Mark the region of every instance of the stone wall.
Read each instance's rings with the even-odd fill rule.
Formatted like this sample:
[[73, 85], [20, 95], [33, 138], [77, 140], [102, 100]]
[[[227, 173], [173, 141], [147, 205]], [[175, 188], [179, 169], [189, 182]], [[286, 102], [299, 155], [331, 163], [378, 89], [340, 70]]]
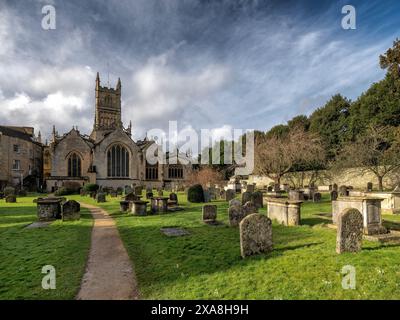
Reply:
[[[327, 170], [323, 170], [319, 172], [315, 184], [318, 186], [326, 186], [335, 183], [338, 185], [347, 185], [352, 186], [356, 189], [365, 190], [368, 182], [372, 182], [375, 190], [377, 188], [378, 182], [374, 174], [370, 173], [364, 173], [361, 168], [350, 168], [352, 169], [343, 170], [339, 172]], [[257, 187], [267, 186], [273, 183], [273, 180], [264, 176], [250, 175], [247, 183], [256, 183]], [[400, 174], [389, 174], [384, 180], [384, 188], [392, 190], [400, 181]], [[313, 174], [312, 172], [304, 172], [303, 181], [304, 186], [308, 185]], [[292, 181], [287, 176], [281, 179], [281, 184], [287, 183], [292, 186]]]

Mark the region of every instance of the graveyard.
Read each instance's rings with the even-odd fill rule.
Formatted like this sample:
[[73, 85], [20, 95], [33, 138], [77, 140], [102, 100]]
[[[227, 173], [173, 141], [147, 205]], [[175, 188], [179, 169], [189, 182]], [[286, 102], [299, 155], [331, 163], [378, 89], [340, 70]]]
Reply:
[[[231, 226], [229, 215], [229, 204], [223, 198], [206, 203], [188, 203], [186, 192], [177, 192], [180, 211], [144, 215], [121, 211], [121, 197], [107, 195], [104, 202], [89, 196], [71, 195], [67, 199], [96, 206], [106, 210], [115, 221], [123, 243], [134, 267], [141, 299], [400, 299], [398, 263], [400, 245], [396, 243], [381, 243], [362, 239], [361, 251], [337, 253], [336, 241], [337, 231], [329, 227], [332, 223], [332, 207], [329, 193], [322, 193], [321, 202], [304, 201], [301, 206], [301, 220], [299, 224], [289, 226], [272, 219], [272, 247], [266, 251], [242, 257], [241, 252], [240, 226]], [[89, 250], [92, 221], [88, 210], [82, 207], [80, 219], [75, 221], [56, 220], [47, 226], [38, 228], [25, 228], [36, 220], [37, 196], [17, 197], [17, 203], [6, 203], [0, 199], [0, 241], [2, 245], [0, 264], [0, 277], [5, 280], [0, 293], [1, 299], [74, 299], [79, 290]], [[42, 290], [40, 283], [42, 275], [40, 271], [44, 261], [57, 267], [57, 290]], [[342, 285], [342, 267], [350, 264], [357, 268], [357, 287], [353, 290], [343, 290]], [[400, 230], [400, 215], [384, 214], [382, 225], [387, 228]], [[256, 215], [268, 220], [265, 206]], [[209, 219], [219, 223], [206, 223], [203, 219], [204, 215]], [[243, 194], [237, 193], [236, 198], [240, 204]], [[164, 191], [164, 196], [168, 197], [169, 192]], [[204, 205], [210, 206], [203, 212]], [[216, 217], [213, 212], [216, 205]], [[173, 234], [164, 231], [173, 230]]]

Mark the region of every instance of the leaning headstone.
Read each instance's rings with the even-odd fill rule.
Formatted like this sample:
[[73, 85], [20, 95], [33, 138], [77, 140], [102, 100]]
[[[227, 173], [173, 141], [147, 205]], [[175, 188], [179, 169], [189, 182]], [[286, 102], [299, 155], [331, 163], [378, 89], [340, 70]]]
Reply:
[[268, 252], [272, 251], [273, 247], [272, 232], [272, 222], [267, 216], [255, 213], [244, 218], [240, 223], [240, 242], [241, 256], [244, 258], [256, 254]]
[[331, 201], [336, 201], [338, 197], [338, 192], [336, 190], [332, 190], [330, 193]]
[[321, 201], [322, 195], [321, 197], [321, 193], [317, 192], [315, 194], [314, 192], [313, 198], [313, 202], [317, 202]]
[[64, 221], [79, 220], [80, 218], [80, 205], [77, 201], [73, 200], [69, 200], [62, 204], [62, 220]]
[[204, 205], [202, 209], [202, 213], [203, 221], [215, 221], [217, 216], [217, 206], [215, 205]]
[[229, 207], [232, 206], [241, 206], [241, 201], [237, 199], [233, 199], [229, 201]]
[[337, 238], [336, 245], [336, 252], [340, 254], [344, 252], [357, 252], [361, 250], [362, 239], [363, 233], [363, 217], [361, 213], [357, 209], [353, 208], [348, 208], [341, 213], [338, 218]]
[[373, 188], [373, 183], [372, 182], [368, 182], [367, 185], [367, 192], [371, 192]]
[[106, 194], [101, 192], [99, 192], [98, 194], [97, 192], [96, 199], [97, 203], [101, 203], [106, 202]]
[[257, 213], [258, 211], [258, 209], [252, 201], [250, 201], [246, 202], [243, 206], [243, 209], [245, 213], [246, 216], [250, 214]]
[[252, 193], [252, 201], [257, 208], [257, 209], [262, 208], [263, 208], [263, 193], [259, 191], [255, 191], [257, 192]]
[[240, 222], [246, 215], [242, 206], [231, 206], [230, 208], [229, 206], [228, 213], [230, 226], [234, 227], [238, 226]]
[[243, 205], [249, 201], [253, 200], [252, 199], [252, 193], [247, 191], [243, 193], [242, 194], [242, 205]]
[[8, 203], [16, 203], [16, 196], [14, 195], [9, 195], [5, 197], [5, 202]]

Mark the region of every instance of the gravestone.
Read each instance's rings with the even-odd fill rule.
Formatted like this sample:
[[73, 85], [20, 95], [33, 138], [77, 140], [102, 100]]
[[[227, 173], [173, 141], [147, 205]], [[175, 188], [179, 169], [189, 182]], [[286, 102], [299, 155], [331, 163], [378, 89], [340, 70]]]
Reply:
[[217, 216], [217, 206], [215, 205], [204, 205], [202, 209], [203, 222], [204, 221], [215, 221]]
[[102, 192], [98, 192], [100, 193], [97, 193], [96, 198], [97, 203], [101, 203], [106, 202], [106, 194]]
[[229, 201], [228, 202], [233, 199], [235, 198], [236, 194], [235, 190], [229, 189], [227, 191], [226, 189], [225, 197], [225, 201]]
[[336, 201], [338, 197], [338, 192], [336, 190], [332, 190], [330, 193], [331, 201]]
[[347, 186], [342, 185], [342, 186], [339, 187], [339, 196], [348, 196], [349, 194], [349, 192]]
[[69, 200], [62, 204], [62, 220], [65, 221], [79, 220], [80, 218], [80, 205], [77, 201], [73, 200]]
[[256, 254], [268, 252], [272, 251], [273, 247], [272, 232], [272, 223], [270, 219], [264, 215], [254, 213], [244, 218], [240, 223], [240, 242], [241, 256], [244, 258]]
[[247, 191], [243, 193], [242, 194], [242, 205], [243, 205], [249, 201], [253, 200], [252, 199], [252, 193]]
[[367, 192], [371, 192], [373, 188], [373, 183], [372, 182], [368, 182], [367, 185]]
[[207, 190], [203, 190], [204, 200], [204, 202], [210, 202], [211, 200], [211, 195], [209, 191]]
[[246, 215], [244, 210], [242, 206], [231, 206], [230, 208], [229, 206], [228, 213], [230, 226], [234, 227], [238, 226], [240, 222]]
[[344, 252], [357, 252], [361, 250], [362, 239], [363, 233], [363, 217], [361, 213], [356, 209], [352, 208], [348, 208], [341, 213], [338, 218], [337, 238], [336, 245], [336, 252], [340, 254]]
[[[128, 185], [124, 187], [124, 194], [126, 195], [132, 193], [134, 191], [131, 186], [128, 186]], [[111, 194], [111, 189], [110, 192]]]
[[338, 186], [335, 182], [332, 186], [332, 190], [334, 191], [338, 191]]
[[243, 209], [245, 213], [246, 216], [250, 214], [256, 213], [258, 212], [258, 208], [256, 207], [252, 201], [250, 201], [246, 202], [243, 206]]
[[118, 196], [121, 196], [123, 193], [123, 189], [120, 187], [119, 186], [116, 190]]
[[170, 203], [173, 204], [178, 205], [178, 198], [176, 193], [171, 193], [169, 196]]
[[120, 211], [123, 212], [127, 212], [129, 210], [130, 202], [125, 200], [121, 200], [123, 201], [120, 201]]
[[150, 199], [154, 197], [152, 196], [154, 196], [152, 192], [147, 192], [146, 195], [146, 199]]
[[16, 196], [14, 195], [7, 195], [5, 198], [5, 202], [8, 203], [14, 203], [18, 202], [16, 200]]
[[148, 201], [147, 201], [135, 200], [137, 201], [133, 201], [132, 206], [132, 214], [136, 215], [143, 216], [147, 214], [147, 207]]
[[313, 202], [317, 202], [321, 201], [322, 195], [321, 197], [321, 193], [317, 192], [315, 194], [314, 192], [313, 198]]
[[237, 199], [233, 199], [229, 201], [229, 207], [234, 206], [241, 206], [241, 201]]
[[136, 186], [135, 185], [134, 190], [135, 195], [140, 196], [142, 195], [142, 188], [143, 190], [142, 186]]

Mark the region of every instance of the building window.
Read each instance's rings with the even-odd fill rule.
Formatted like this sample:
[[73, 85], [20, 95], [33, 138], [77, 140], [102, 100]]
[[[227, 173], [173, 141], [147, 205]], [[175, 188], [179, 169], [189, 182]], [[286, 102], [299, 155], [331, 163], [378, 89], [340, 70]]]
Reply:
[[13, 163], [12, 169], [15, 170], [20, 170], [20, 160], [14, 160]]
[[71, 177], [80, 177], [81, 175], [81, 159], [76, 153], [72, 153], [68, 159], [68, 176]]
[[158, 180], [158, 165], [150, 165], [146, 164], [146, 170], [145, 174], [146, 176], [146, 180]]
[[14, 152], [19, 153], [20, 153], [20, 146], [16, 144], [14, 144], [13, 147]]
[[181, 166], [169, 166], [168, 169], [168, 177], [171, 179], [182, 179], [183, 177], [183, 167]]
[[108, 177], [129, 177], [129, 154], [126, 148], [122, 146], [118, 145], [114, 145], [108, 150], [107, 155], [107, 173]]

